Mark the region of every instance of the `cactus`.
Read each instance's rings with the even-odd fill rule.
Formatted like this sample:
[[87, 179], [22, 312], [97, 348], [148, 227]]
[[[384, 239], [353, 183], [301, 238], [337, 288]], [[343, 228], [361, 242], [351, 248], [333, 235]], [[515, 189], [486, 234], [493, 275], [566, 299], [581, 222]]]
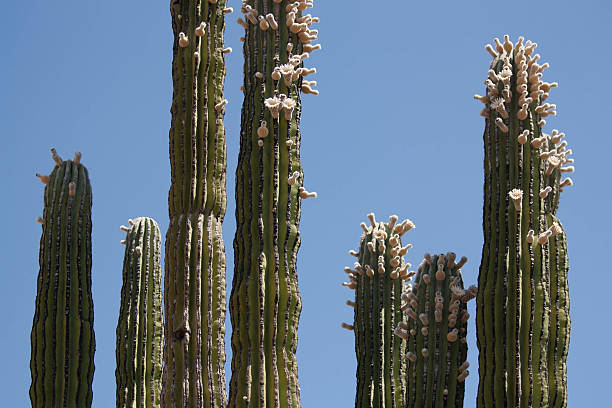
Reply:
[[408, 324], [400, 323], [395, 333], [407, 340], [406, 359], [409, 363], [407, 379], [406, 408], [429, 407], [463, 407], [465, 379], [469, 375], [467, 357], [467, 324], [469, 316], [466, 303], [477, 295], [475, 285], [464, 291], [460, 269], [468, 259], [464, 257], [456, 264], [454, 252], [432, 256], [426, 254], [423, 262], [419, 265], [413, 288], [403, 295], [404, 304], [402, 307], [408, 317]]
[[197, 406], [224, 407], [227, 401], [224, 367], [225, 360], [224, 327], [226, 302], [225, 285], [225, 251], [222, 239], [222, 224], [226, 208], [226, 149], [223, 119], [226, 102], [223, 92], [225, 73], [224, 55], [231, 50], [224, 47], [224, 14], [229, 11], [224, 0], [173, 0], [171, 4], [172, 26], [174, 34], [173, 59], [173, 97], [171, 111], [170, 145], [171, 185], [169, 195], [169, 209], [170, 223], [166, 238], [164, 300], [165, 319], [164, 364], [162, 392], [162, 405], [169, 407]]
[[[486, 118], [484, 135], [485, 153], [484, 215], [483, 219], [484, 243], [478, 283], [477, 310], [477, 334], [479, 350], [480, 378], [477, 403], [478, 407], [492, 407], [498, 404], [523, 407], [540, 406], [565, 406], [565, 364], [569, 331], [569, 301], [567, 290], [567, 258], [564, 238], [554, 237], [562, 232], [560, 225], [553, 222], [561, 191], [572, 183], [570, 178], [560, 181], [561, 173], [573, 171], [573, 166], [561, 166], [573, 162], [563, 134], [555, 130], [549, 135], [542, 132], [546, 117], [557, 113], [555, 104], [544, 103], [555, 84], [541, 81], [542, 72], [549, 64], [538, 64], [539, 54], [532, 55], [536, 44], [521, 38], [514, 45], [506, 35], [503, 43], [496, 38], [496, 46], [485, 46], [493, 58], [486, 83], [486, 96], [474, 95], [486, 105], [481, 114]], [[551, 313], [551, 306], [557, 310]]]
[[91, 187], [87, 170], [80, 162], [81, 154], [77, 152], [73, 161], [64, 161], [51, 149], [56, 166], [48, 177], [36, 174], [45, 185], [43, 217], [38, 219], [42, 226], [35, 312], [31, 337], [31, 357], [30, 364], [32, 381], [29, 393], [32, 407], [91, 407], [93, 394], [92, 389], [95, 343], [93, 327], [93, 305], [91, 287]]
[[117, 388], [116, 407], [121, 408], [141, 407], [160, 408], [161, 386], [163, 329], [161, 278], [161, 239], [158, 225], [153, 219], [141, 217], [129, 222], [129, 227], [122, 226], [121, 229], [127, 232], [126, 239], [122, 243], [126, 245], [123, 268], [123, 281], [121, 293], [121, 304], [117, 332], [116, 358], [117, 362], [116, 375]]
[[549, 260], [550, 276], [550, 294], [551, 312], [549, 325], [548, 364], [549, 407], [556, 408], [567, 406], [566, 362], [568, 352], [570, 327], [569, 310], [568, 263], [566, 233], [562, 229], [560, 221], [553, 215], [547, 213], [547, 228], [552, 228], [556, 223], [562, 231], [548, 240], [550, 259]]
[[296, 263], [300, 237], [298, 229], [301, 211], [301, 199], [317, 196], [304, 189], [299, 153], [301, 138], [299, 126], [301, 110], [300, 93], [319, 93], [311, 88], [315, 83], [301, 79], [316, 70], [304, 68], [302, 62], [311, 51], [321, 48], [310, 43], [317, 38], [317, 32], [308, 27], [319, 19], [301, 13], [312, 5], [312, 1], [298, 1], [276, 0], [267, 2], [244, 1], [240, 9], [245, 16], [237, 21], [245, 28], [244, 47], [245, 60], [243, 89], [245, 96], [242, 112], [240, 147], [236, 177], [236, 211], [237, 229], [234, 241], [235, 267], [230, 304], [232, 327], [232, 371], [229, 406], [270, 407], [301, 407], [296, 356], [298, 323], [301, 309]]
[[354, 330], [357, 361], [357, 386], [355, 407], [393, 407], [402, 408], [404, 404], [405, 380], [405, 363], [404, 356], [405, 342], [399, 337], [393, 335], [393, 330], [403, 319], [401, 307], [401, 297], [406, 287], [404, 282], [409, 281], [414, 273], [407, 271], [411, 264], [405, 263], [403, 257], [412, 245], [402, 246], [400, 237], [415, 226], [408, 220], [396, 225], [398, 216], [391, 216], [388, 223], [377, 223], [372, 212], [369, 216], [371, 227], [361, 224], [364, 231], [361, 238], [358, 252], [351, 251], [358, 259], [353, 269], [346, 267], [345, 271], [349, 277], [349, 281], [342, 284], [355, 292], [355, 300], [345, 302], [354, 309], [354, 324], [341, 323], [343, 328]]

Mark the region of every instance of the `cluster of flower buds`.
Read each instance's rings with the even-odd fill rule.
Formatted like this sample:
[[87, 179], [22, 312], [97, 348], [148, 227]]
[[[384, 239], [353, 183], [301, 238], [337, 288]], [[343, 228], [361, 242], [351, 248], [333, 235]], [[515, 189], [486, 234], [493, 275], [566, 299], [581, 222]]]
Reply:
[[[382, 275], [386, 273], [388, 267], [390, 271], [388, 275], [390, 279], [399, 279], [409, 282], [416, 272], [407, 270], [412, 266], [404, 261], [403, 257], [413, 245], [409, 244], [402, 248], [400, 237], [408, 231], [415, 227], [414, 223], [408, 219], [398, 224], [398, 215], [389, 216], [389, 223], [377, 222], [374, 213], [368, 214], [370, 226], [363, 222], [360, 225], [365, 232], [364, 237], [371, 234], [371, 239], [365, 244], [369, 252], [379, 254], [376, 264], [374, 268], [370, 265], [362, 265], [358, 262], [354, 262], [354, 269], [345, 266], [345, 271], [349, 277], [349, 281], [342, 284], [354, 290], [357, 286], [358, 282], [358, 277], [364, 274], [372, 279], [376, 274]], [[348, 253], [359, 258], [360, 254], [356, 251], [352, 250]], [[388, 252], [391, 256], [386, 266], [385, 257]], [[387, 245], [389, 245], [389, 251], [387, 251]]]
[[284, 116], [286, 120], [290, 120], [293, 112], [297, 104], [295, 100], [291, 98], [284, 94], [280, 94], [280, 95], [265, 99], [264, 103], [266, 107], [270, 110], [271, 115], [274, 119], [278, 119], [280, 114], [281, 110], [284, 111]]
[[[506, 105], [510, 104], [512, 96], [511, 81], [512, 76], [516, 74], [516, 86], [514, 90], [519, 94], [517, 116], [518, 120], [525, 120], [528, 115], [528, 109], [535, 104], [535, 112], [542, 118], [551, 115], [556, 115], [556, 105], [543, 102], [548, 98], [550, 89], [557, 87], [558, 83], [548, 83], [541, 80], [543, 70], [549, 67], [549, 63], [538, 64], [539, 54], [532, 55], [537, 45], [528, 40], [523, 44], [524, 38], [520, 37], [516, 44], [511, 43], [507, 34], [502, 44], [498, 37], [494, 39], [496, 46], [487, 44], [485, 48], [494, 59], [503, 62], [501, 69], [498, 73], [493, 69], [489, 70], [488, 77], [484, 82], [487, 88], [487, 96], [474, 95], [474, 97], [486, 105], [480, 115], [490, 118], [492, 111], [496, 112], [503, 121], [496, 121], [496, 125], [505, 133], [507, 133], [507, 126], [503, 123], [509, 116], [509, 109]], [[537, 122], [541, 128], [546, 123], [543, 118]]]

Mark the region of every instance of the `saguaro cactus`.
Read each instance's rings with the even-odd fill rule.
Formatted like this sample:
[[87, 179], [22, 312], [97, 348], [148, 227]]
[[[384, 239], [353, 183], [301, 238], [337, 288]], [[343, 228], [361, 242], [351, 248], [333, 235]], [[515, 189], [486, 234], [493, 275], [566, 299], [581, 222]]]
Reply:
[[225, 0], [173, 0], [171, 4], [172, 24], [174, 34], [172, 119], [169, 137], [170, 141], [171, 185], [169, 195], [169, 209], [170, 223], [166, 240], [164, 300], [165, 316], [164, 366], [162, 400], [165, 407], [203, 406], [208, 407], [224, 407], [227, 401], [224, 370], [225, 355], [224, 326], [226, 302], [225, 285], [225, 251], [222, 239], [222, 223], [226, 208], [226, 149], [223, 119], [226, 102], [223, 92], [225, 73], [224, 55], [231, 50], [224, 47], [224, 16], [227, 11]]
[[308, 27], [319, 19], [301, 13], [312, 5], [312, 1], [297, 1], [277, 0], [265, 2], [250, 0], [242, 2], [241, 10], [245, 17], [237, 20], [245, 28], [244, 47], [245, 62], [240, 150], [236, 175], [236, 211], [237, 229], [234, 242], [235, 267], [230, 305], [230, 311], [233, 329], [232, 340], [233, 355], [229, 406], [270, 407], [301, 407], [296, 356], [298, 322], [301, 309], [296, 263], [300, 237], [298, 229], [301, 211], [301, 199], [316, 196], [304, 190], [299, 151], [301, 137], [299, 127], [301, 111], [300, 92], [317, 93], [303, 77], [316, 71], [303, 67], [302, 60], [320, 46], [310, 44], [317, 38], [317, 31]]
[[91, 287], [91, 207], [92, 203], [91, 188], [87, 170], [80, 162], [81, 154], [77, 152], [73, 161], [63, 161], [52, 148], [53, 159], [57, 164], [49, 176], [36, 175], [45, 184], [43, 217], [38, 219], [42, 226], [35, 312], [31, 337], [31, 359], [30, 364], [32, 381], [30, 392], [32, 407], [90, 407], [93, 395], [92, 389], [95, 343], [93, 327], [93, 305]]
[[121, 293], [121, 303], [117, 331], [116, 360], [116, 404], [117, 408], [147, 407], [160, 408], [161, 388], [163, 334], [161, 271], [161, 240], [159, 228], [156, 222], [150, 218], [142, 217], [129, 221], [130, 227], [121, 226], [121, 229], [127, 232], [126, 238], [122, 243], [126, 245], [123, 268], [123, 281]]
[[430, 407], [463, 407], [465, 379], [469, 375], [467, 357], [467, 324], [469, 316], [466, 303], [476, 296], [477, 289], [474, 285], [465, 291], [460, 269], [468, 259], [463, 257], [457, 264], [454, 252], [432, 256], [426, 254], [424, 260], [419, 266], [413, 287], [403, 297], [405, 302], [402, 307], [408, 317], [408, 324], [400, 323], [395, 333], [407, 340], [407, 351], [405, 357], [409, 361], [405, 407], [411, 408]]
[[403, 321], [401, 306], [401, 297], [406, 288], [405, 281], [409, 281], [414, 273], [408, 271], [410, 264], [405, 262], [403, 257], [412, 245], [402, 246], [400, 237], [415, 226], [409, 219], [397, 225], [398, 216], [391, 216], [388, 223], [376, 222], [374, 213], [368, 215], [371, 226], [361, 223], [363, 230], [358, 252], [354, 251], [349, 252], [359, 258], [352, 269], [346, 266], [345, 270], [350, 280], [342, 284], [355, 291], [355, 300], [345, 302], [354, 309], [354, 324], [341, 323], [343, 328], [354, 330], [357, 361], [357, 386], [355, 406], [360, 408], [391, 407], [403, 408], [405, 387], [405, 342], [399, 337], [393, 335], [394, 328]]
[[480, 355], [478, 407], [509, 406], [565, 406], [565, 364], [569, 331], [569, 301], [567, 289], [567, 257], [564, 238], [555, 237], [563, 231], [555, 217], [560, 192], [572, 183], [571, 179], [560, 180], [562, 172], [573, 172], [573, 166], [561, 166], [573, 162], [563, 134], [554, 129], [550, 135], [542, 132], [546, 117], [555, 114], [556, 105], [545, 103], [550, 89], [558, 85], [541, 81], [542, 72], [549, 64], [538, 64], [539, 54], [532, 55], [537, 44], [521, 39], [514, 45], [506, 35], [504, 43], [495, 38], [496, 46], [485, 46], [494, 59], [488, 74], [486, 96], [474, 95], [486, 105], [481, 114], [486, 118], [484, 135], [485, 153], [484, 215], [483, 219], [484, 241], [477, 300], [477, 333]]

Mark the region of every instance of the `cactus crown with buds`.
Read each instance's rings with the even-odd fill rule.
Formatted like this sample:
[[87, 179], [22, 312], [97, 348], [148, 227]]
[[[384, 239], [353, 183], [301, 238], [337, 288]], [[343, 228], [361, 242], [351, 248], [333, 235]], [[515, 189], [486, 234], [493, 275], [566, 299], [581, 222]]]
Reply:
[[[567, 353], [566, 347], [557, 347], [553, 335], [565, 336], [569, 329], [567, 314], [569, 303], [566, 297], [559, 303], [564, 309], [556, 320], [551, 317], [552, 295], [566, 296], [567, 292], [550, 286], [555, 282], [562, 286], [567, 282], [567, 264], [557, 268], [553, 263], [566, 258], [565, 245], [551, 246], [550, 239], [561, 232], [560, 223], [550, 221], [558, 208], [560, 192], [572, 183], [571, 179], [561, 180], [561, 173], [573, 171], [571, 153], [563, 134], [554, 129], [549, 135], [543, 131], [547, 117], [556, 115], [556, 105], [545, 102], [556, 83], [543, 82], [542, 75], [548, 64], [539, 62], [539, 54], [534, 54], [535, 44], [520, 37], [514, 45], [506, 35], [503, 42], [495, 38], [495, 46], [485, 46], [493, 58], [485, 84], [487, 89], [486, 96], [474, 95], [486, 105], [481, 113], [486, 118], [484, 135], [485, 153], [484, 215], [483, 219], [484, 237], [483, 257], [480, 266], [477, 303], [477, 320], [480, 373], [478, 407], [488, 407], [501, 403], [511, 406], [564, 406], [563, 398], [551, 389], [551, 371], [562, 373]], [[562, 321], [565, 329], [557, 330], [550, 326]], [[555, 384], [565, 383], [556, 377]]]
[[413, 408], [438, 406], [463, 407], [465, 380], [468, 374], [467, 349], [467, 324], [469, 316], [466, 303], [477, 295], [475, 285], [464, 291], [460, 268], [465, 264], [468, 258], [463, 258], [455, 264], [456, 257], [453, 253], [432, 256], [426, 254], [423, 261], [419, 266], [413, 287], [403, 297], [404, 303], [402, 307], [408, 318], [407, 323], [400, 323], [394, 332], [407, 341], [407, 351], [405, 357], [408, 362], [405, 407]]
[[361, 238], [358, 252], [351, 251], [358, 259], [353, 268], [345, 267], [349, 281], [342, 284], [355, 291], [355, 301], [347, 301], [347, 305], [354, 307], [354, 321], [352, 325], [343, 323], [342, 327], [354, 331], [357, 360], [357, 388], [355, 406], [360, 408], [379, 407], [403, 407], [405, 388], [405, 365], [404, 356], [405, 342], [399, 337], [393, 336], [393, 330], [403, 319], [401, 308], [401, 298], [406, 289], [406, 282], [410, 281], [414, 273], [408, 270], [411, 265], [405, 262], [403, 257], [412, 245], [402, 246], [401, 236], [415, 226], [409, 219], [397, 225], [398, 216], [389, 216], [389, 222], [376, 222], [374, 214], [369, 214], [370, 225], [361, 224], [364, 231]]

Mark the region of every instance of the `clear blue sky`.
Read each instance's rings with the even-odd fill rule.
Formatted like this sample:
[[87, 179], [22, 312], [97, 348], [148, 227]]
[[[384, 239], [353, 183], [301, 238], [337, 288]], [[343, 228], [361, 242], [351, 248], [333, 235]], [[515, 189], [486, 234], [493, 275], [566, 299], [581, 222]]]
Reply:
[[[347, 251], [357, 246], [361, 231], [359, 224], [371, 210], [381, 218], [394, 213], [412, 219], [418, 227], [406, 236], [415, 246], [405, 259], [417, 265], [424, 252], [453, 251], [470, 259], [463, 272], [466, 283], [476, 283], [482, 240], [483, 152], [481, 106], [471, 96], [483, 92], [490, 58], [483, 45], [507, 33], [514, 41], [520, 34], [539, 44], [537, 51], [551, 66], [543, 79], [561, 84], [551, 92], [550, 102], [558, 104], [558, 117], [550, 117], [545, 129], [566, 131], [576, 161], [575, 186], [563, 193], [559, 215], [568, 233], [572, 330], [568, 362], [569, 406], [607, 406], [611, 364], [609, 290], [612, 286], [610, 222], [606, 209], [612, 200], [609, 178], [612, 56], [610, 52], [612, 9], [610, 1], [540, 1], [484, 2], [328, 1], [315, 0], [314, 14], [322, 17], [319, 27], [323, 51], [316, 51], [306, 63], [317, 67], [320, 96], [305, 95], [302, 119], [302, 153], [306, 187], [320, 196], [304, 202], [301, 228], [303, 241], [298, 261], [303, 306], [298, 353], [304, 407], [349, 407], [354, 403], [355, 363], [353, 335], [340, 328], [340, 321], [352, 321], [352, 313], [343, 302], [353, 295], [340, 285], [344, 277], [343, 267], [353, 262]], [[115, 332], [119, 306], [123, 249], [120, 225], [139, 215], [157, 218], [164, 235], [168, 225], [167, 196], [170, 180], [168, 149], [171, 90], [171, 33], [168, 1], [31, 1], [4, 2], [0, 19], [0, 135], [3, 144], [0, 165], [0, 212], [4, 215], [0, 245], [2, 261], [0, 300], [2, 318], [0, 392], [3, 407], [28, 407], [30, 337], [38, 269], [38, 247], [41, 230], [35, 219], [43, 210], [43, 187], [33, 173], [48, 173], [53, 166], [48, 149], [55, 147], [66, 158], [79, 149], [90, 172], [93, 189], [93, 288], [97, 349], [95, 357], [94, 408], [115, 406]], [[238, 38], [243, 34], [233, 15], [229, 17], [225, 42], [235, 50], [227, 59], [228, 210], [224, 227], [230, 283], [233, 270], [234, 180], [238, 149], [243, 58]], [[474, 406], [477, 385], [475, 323], [471, 318], [469, 343], [472, 374], [467, 380], [466, 407]], [[229, 5], [237, 9], [241, 1], [230, 0]]]

